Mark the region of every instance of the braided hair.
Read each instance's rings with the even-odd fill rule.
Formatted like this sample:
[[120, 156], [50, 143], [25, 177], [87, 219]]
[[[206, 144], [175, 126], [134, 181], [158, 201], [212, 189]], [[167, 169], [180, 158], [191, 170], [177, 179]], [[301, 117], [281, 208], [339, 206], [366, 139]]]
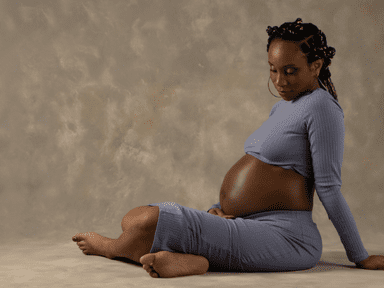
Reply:
[[334, 56], [336, 51], [335, 47], [327, 46], [326, 36], [317, 26], [311, 23], [302, 23], [302, 18], [297, 18], [295, 22], [286, 22], [279, 27], [275, 26], [274, 27], [268, 26], [266, 30], [269, 36], [267, 47], [267, 52], [269, 51], [270, 43], [275, 39], [279, 39], [292, 41], [298, 44], [300, 49], [307, 56], [307, 62], [309, 65], [313, 62], [319, 59], [324, 59], [323, 65], [320, 71], [319, 78], [324, 84], [331, 95], [337, 100], [337, 96], [335, 88], [331, 79], [331, 74], [328, 67], [331, 65], [331, 60]]

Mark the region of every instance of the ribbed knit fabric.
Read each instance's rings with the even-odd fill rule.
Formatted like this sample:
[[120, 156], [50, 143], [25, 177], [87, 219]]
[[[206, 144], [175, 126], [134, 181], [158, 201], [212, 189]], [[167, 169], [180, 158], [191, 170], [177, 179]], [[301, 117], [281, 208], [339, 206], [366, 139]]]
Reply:
[[[269, 117], [246, 141], [244, 147], [245, 153], [253, 156], [266, 163], [279, 166], [285, 169], [291, 169], [307, 178], [314, 179], [314, 188], [328, 215], [339, 235], [349, 260], [356, 263], [365, 259], [369, 256], [361, 240], [355, 221], [347, 203], [340, 190], [342, 185], [341, 174], [344, 146], [344, 113], [337, 100], [324, 89], [318, 88], [310, 94], [301, 97], [292, 101], [281, 100], [273, 106]], [[210, 208], [221, 208], [220, 202]]]

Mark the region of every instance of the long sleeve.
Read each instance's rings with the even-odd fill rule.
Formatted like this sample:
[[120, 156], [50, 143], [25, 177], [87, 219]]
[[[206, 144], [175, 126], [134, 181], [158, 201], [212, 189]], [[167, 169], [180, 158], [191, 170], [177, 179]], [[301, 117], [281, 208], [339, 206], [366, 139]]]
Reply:
[[320, 98], [310, 104], [309, 108], [306, 122], [310, 147], [316, 191], [329, 217], [337, 231], [345, 250], [349, 260], [356, 263], [365, 259], [369, 256], [361, 240], [355, 221], [347, 203], [341, 192], [341, 168], [343, 159], [344, 143], [344, 115], [342, 110], [334, 98], [331, 102]]
[[221, 206], [219, 201], [217, 204], [213, 204], [207, 211], [207, 212], [211, 209], [216, 208], [220, 208], [221, 210]]

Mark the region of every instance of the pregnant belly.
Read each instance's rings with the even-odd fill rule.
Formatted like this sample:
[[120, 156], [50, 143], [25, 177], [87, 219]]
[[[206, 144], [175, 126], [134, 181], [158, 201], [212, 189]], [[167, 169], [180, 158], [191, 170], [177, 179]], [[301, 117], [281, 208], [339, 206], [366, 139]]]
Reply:
[[229, 170], [224, 178], [220, 193], [220, 201], [221, 207], [224, 213], [238, 217], [242, 217], [259, 212], [277, 210], [293, 210], [312, 211], [313, 207], [313, 183], [308, 181], [305, 177], [293, 171], [265, 163], [256, 158], [251, 155], [246, 154]]

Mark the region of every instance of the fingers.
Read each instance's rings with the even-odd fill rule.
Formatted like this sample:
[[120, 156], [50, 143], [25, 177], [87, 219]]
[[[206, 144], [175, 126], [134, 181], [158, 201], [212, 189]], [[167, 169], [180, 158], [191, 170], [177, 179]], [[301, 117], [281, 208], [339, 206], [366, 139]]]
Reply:
[[219, 216], [223, 218], [230, 219], [232, 219], [236, 218], [236, 217], [232, 215], [228, 215], [223, 212], [223, 210], [218, 208], [218, 212], [217, 210]]
[[209, 213], [213, 215], [218, 215], [218, 212], [219, 208], [214, 208], [210, 210], [209, 209]]
[[236, 219], [236, 217], [232, 215], [228, 215], [224, 213], [222, 209], [218, 208], [212, 208], [214, 209], [210, 209], [208, 213], [212, 214], [213, 215], [221, 217], [227, 219]]
[[218, 208], [217, 209], [216, 211], [218, 216], [223, 217], [225, 216], [224, 212], [222, 212], [224, 211]]

